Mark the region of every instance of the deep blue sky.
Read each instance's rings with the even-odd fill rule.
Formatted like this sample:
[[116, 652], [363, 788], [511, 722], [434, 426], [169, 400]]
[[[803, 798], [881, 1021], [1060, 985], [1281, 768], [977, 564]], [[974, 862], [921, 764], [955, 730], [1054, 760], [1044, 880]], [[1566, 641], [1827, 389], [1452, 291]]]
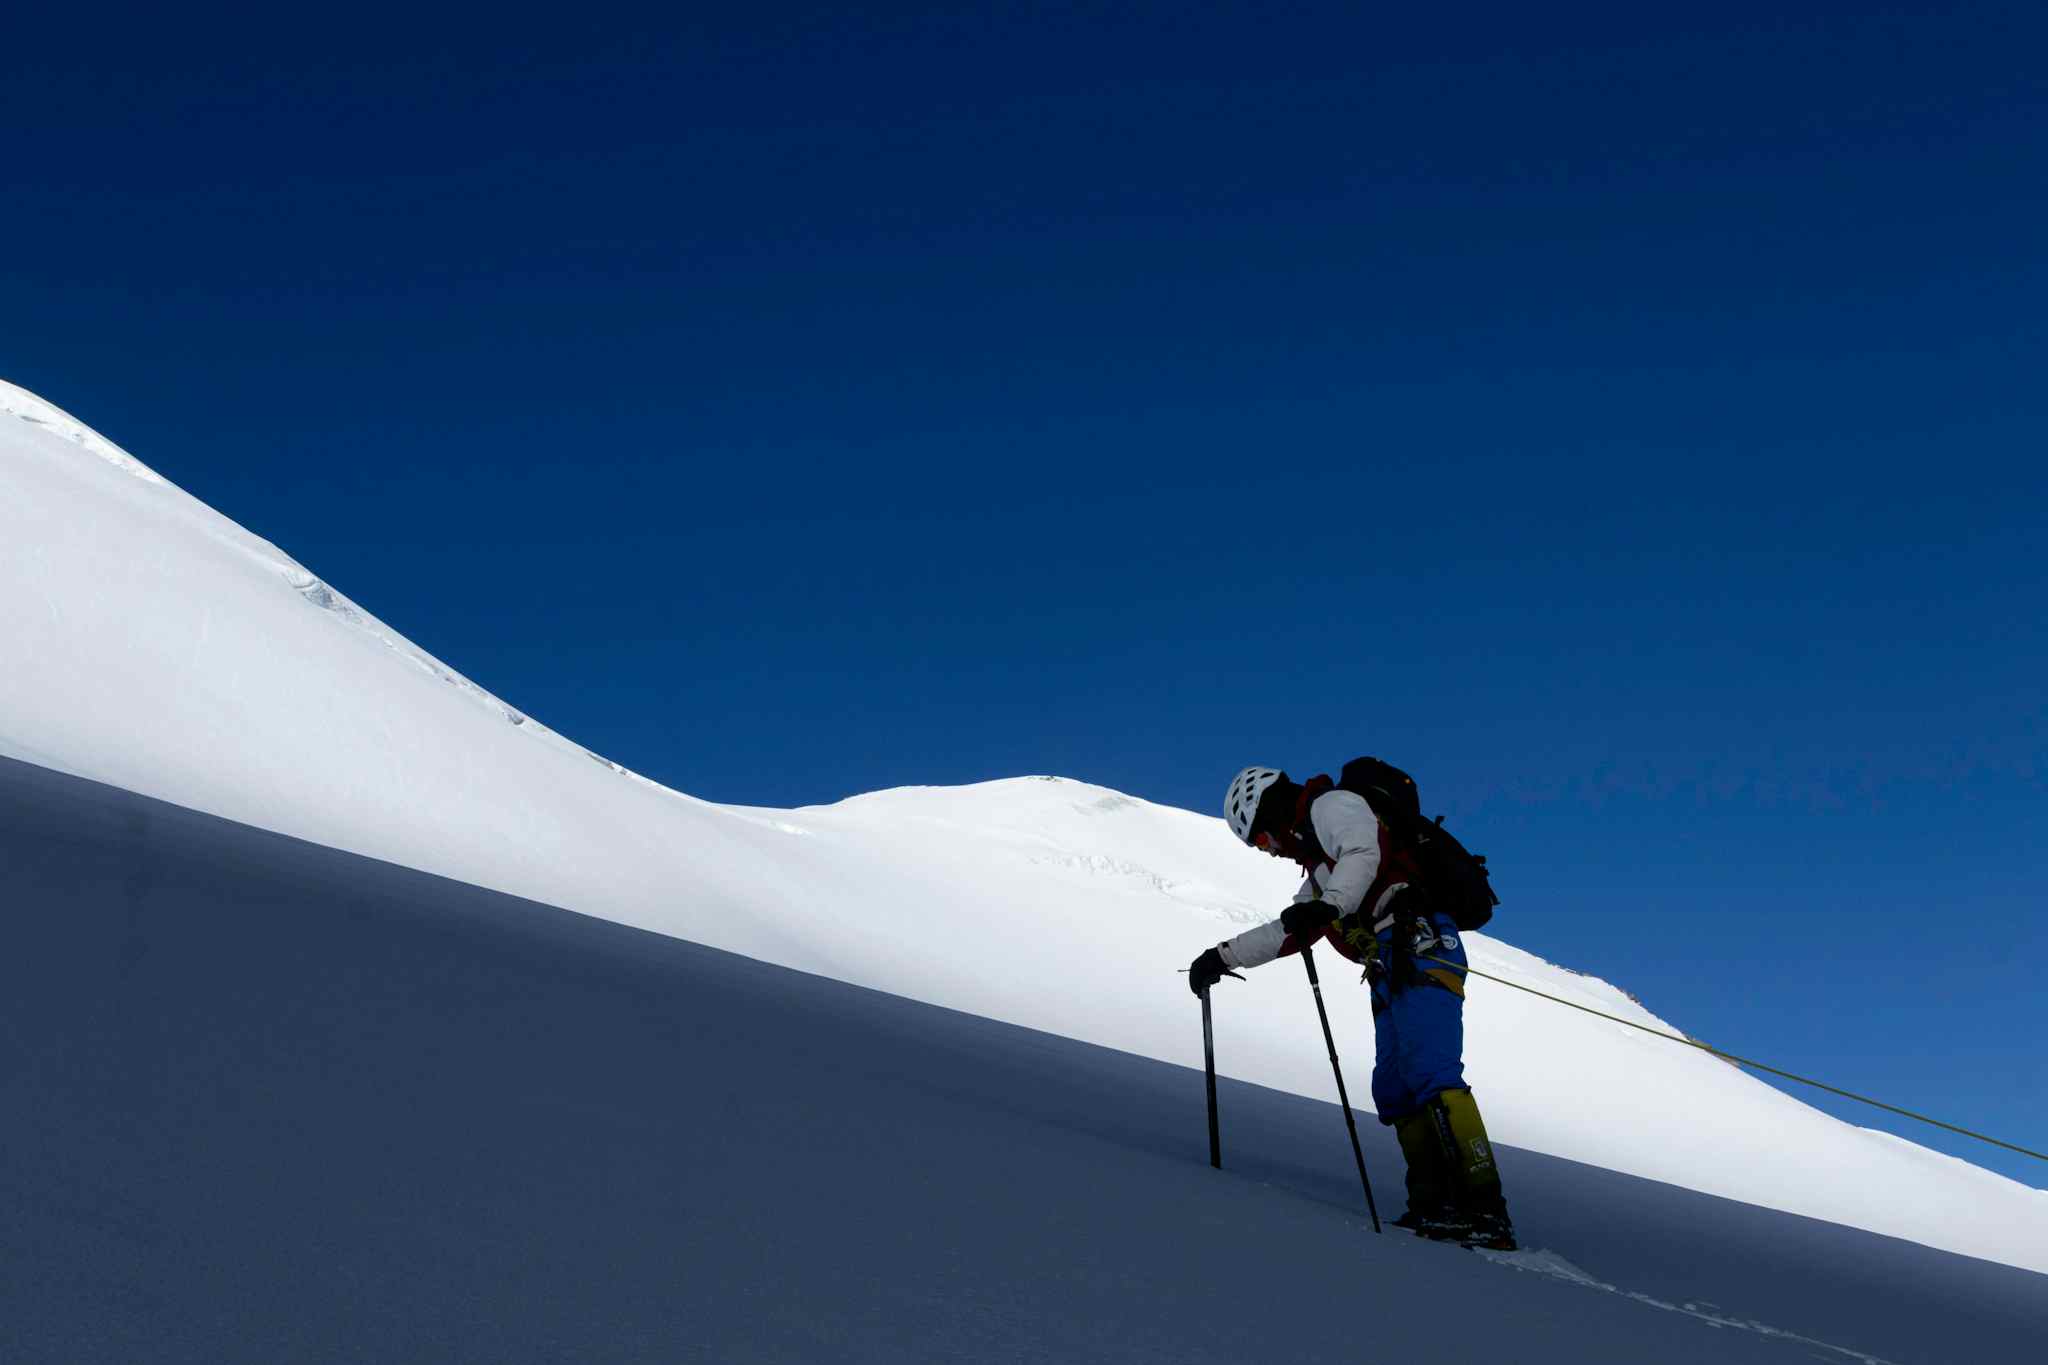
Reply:
[[[1310, 772], [1368, 750], [1404, 763], [1500, 871], [1503, 938], [1616, 981], [1703, 1038], [2042, 1146], [2048, 1143], [2041, 926], [2048, 599], [2035, 542], [2048, 505], [2048, 105], [2038, 71], [2048, 20], [2037, 5], [1889, 8], [1460, 7], [1439, 17], [1344, 6], [1240, 6], [964, 7], [494, 12], [487, 27], [415, 12], [211, 21], [96, 14], [89, 31], [15, 29], [7, 45], [0, 373], [70, 409], [504, 698], [628, 767], [713, 800], [800, 805], [879, 787], [1056, 771], [1206, 812], [1246, 761]], [[2045, 1185], [2048, 1167], [1918, 1129], [1912, 1136]]]

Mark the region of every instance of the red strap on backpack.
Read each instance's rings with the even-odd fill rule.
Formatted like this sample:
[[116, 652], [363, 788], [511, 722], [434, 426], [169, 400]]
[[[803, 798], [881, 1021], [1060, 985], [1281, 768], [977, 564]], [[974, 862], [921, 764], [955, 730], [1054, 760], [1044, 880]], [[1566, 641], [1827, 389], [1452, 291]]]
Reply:
[[1315, 801], [1335, 788], [1335, 783], [1326, 773], [1307, 779], [1302, 785], [1291, 830], [1297, 849], [1295, 860], [1307, 873], [1331, 863], [1314, 834], [1308, 812]]

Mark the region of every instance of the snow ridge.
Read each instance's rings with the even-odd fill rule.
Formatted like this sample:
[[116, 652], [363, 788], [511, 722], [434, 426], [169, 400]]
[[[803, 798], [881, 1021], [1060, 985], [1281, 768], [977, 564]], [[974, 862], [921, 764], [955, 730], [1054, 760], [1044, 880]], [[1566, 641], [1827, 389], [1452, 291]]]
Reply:
[[126, 473], [150, 483], [165, 484], [165, 480], [124, 450], [69, 414], [28, 391], [0, 378], [0, 412], [46, 430], [104, 460]]
[[108, 465], [160, 491], [168, 508], [223, 550], [247, 558], [334, 621], [356, 631], [513, 726], [584, 755], [620, 775], [647, 782], [616, 763], [568, 741], [423, 650], [330, 585], [271, 542], [257, 536], [189, 496], [112, 441], [72, 415], [19, 386], [0, 379], [0, 412], [104, 460]]

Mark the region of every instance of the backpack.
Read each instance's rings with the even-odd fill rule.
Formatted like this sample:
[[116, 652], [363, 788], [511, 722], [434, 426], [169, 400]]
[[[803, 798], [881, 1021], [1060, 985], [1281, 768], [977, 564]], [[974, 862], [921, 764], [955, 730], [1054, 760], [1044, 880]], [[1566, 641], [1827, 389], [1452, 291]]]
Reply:
[[1344, 765], [1335, 787], [1362, 796], [1388, 831], [1397, 849], [1409, 852], [1417, 865], [1420, 884], [1461, 931], [1478, 930], [1489, 922], [1499, 898], [1492, 891], [1485, 856], [1472, 854], [1442, 826], [1442, 815], [1431, 821], [1422, 816], [1417, 786], [1407, 773], [1375, 757], [1363, 756]]

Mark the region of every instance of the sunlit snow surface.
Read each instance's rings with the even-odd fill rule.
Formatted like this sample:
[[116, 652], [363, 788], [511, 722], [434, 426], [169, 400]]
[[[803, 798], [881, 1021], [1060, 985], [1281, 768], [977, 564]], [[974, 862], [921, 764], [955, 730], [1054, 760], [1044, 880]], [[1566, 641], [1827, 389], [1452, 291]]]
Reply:
[[[119, 448], [36, 397], [0, 383], [0, 630], [12, 657], [0, 676], [0, 753], [264, 828], [812, 972], [1165, 1060], [1199, 1065], [1197, 1016], [1177, 969], [1204, 945], [1271, 916], [1293, 890], [1292, 871], [1237, 846], [1220, 821], [1059, 778], [1023, 778], [962, 788], [909, 788], [791, 812], [716, 806], [657, 786], [547, 730], [410, 644], [287, 555], [179, 491]], [[1467, 1070], [1503, 1143], [2048, 1272], [2048, 1195], [1952, 1158], [1826, 1116], [1716, 1060], [1482, 980], [1472, 983]], [[1218, 1064], [1225, 1073], [1319, 1098], [1334, 1090], [1300, 967], [1288, 959], [1218, 988]], [[1615, 988], [1477, 934], [1468, 941], [1476, 967], [1641, 1022], [1671, 1029]], [[1364, 1092], [1372, 1026], [1362, 991], [1326, 991], [1355, 1094]], [[485, 585], [446, 582], [418, 590], [456, 595]], [[1348, 982], [1344, 964], [1328, 960], [1324, 977]]]

